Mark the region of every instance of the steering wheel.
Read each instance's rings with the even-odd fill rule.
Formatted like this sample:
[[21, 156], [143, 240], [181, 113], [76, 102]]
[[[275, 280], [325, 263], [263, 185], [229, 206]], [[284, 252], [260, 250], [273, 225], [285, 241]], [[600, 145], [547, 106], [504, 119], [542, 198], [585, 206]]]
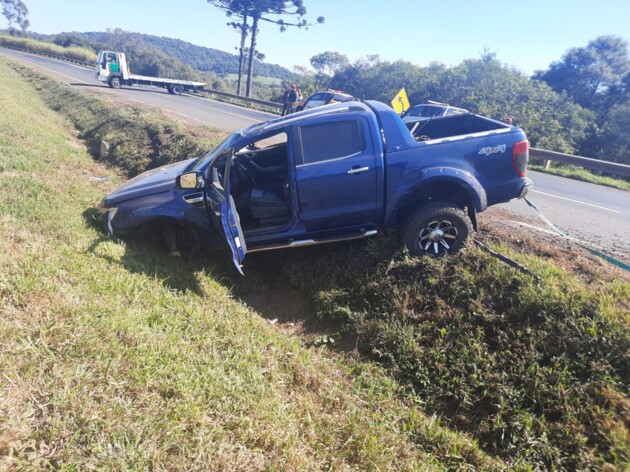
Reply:
[[250, 179], [249, 173], [247, 167], [241, 160], [241, 158], [236, 158], [233, 162], [233, 168], [237, 178], [240, 180], [249, 181]]
[[232, 169], [234, 173], [231, 185], [230, 185], [234, 195], [239, 195], [247, 191], [252, 188], [253, 184], [253, 180], [250, 176], [247, 166], [237, 158], [233, 162]]

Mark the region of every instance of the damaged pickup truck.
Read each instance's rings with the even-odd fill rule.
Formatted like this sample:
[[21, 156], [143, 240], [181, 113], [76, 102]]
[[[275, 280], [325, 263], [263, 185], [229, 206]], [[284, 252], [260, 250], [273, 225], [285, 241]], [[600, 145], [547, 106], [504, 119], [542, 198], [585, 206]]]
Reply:
[[471, 113], [436, 118], [406, 125], [389, 106], [375, 101], [336, 104], [301, 112], [236, 131], [206, 155], [148, 171], [125, 183], [102, 200], [101, 210], [106, 228], [113, 235], [122, 235], [141, 229], [163, 233], [172, 250], [207, 245], [222, 245], [230, 251], [236, 268], [242, 273], [242, 263], [248, 252], [287, 248], [368, 237], [387, 227], [398, 227], [403, 241], [411, 254], [439, 256], [457, 252], [477, 226], [477, 214], [492, 205], [525, 196], [533, 182], [525, 177], [529, 153], [528, 142], [522, 129]]

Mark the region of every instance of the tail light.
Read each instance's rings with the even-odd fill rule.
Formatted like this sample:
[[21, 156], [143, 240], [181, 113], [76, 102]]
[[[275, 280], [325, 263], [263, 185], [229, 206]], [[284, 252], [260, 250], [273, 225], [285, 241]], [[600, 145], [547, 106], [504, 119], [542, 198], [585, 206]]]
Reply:
[[515, 143], [513, 147], [513, 154], [512, 158], [513, 162], [513, 166], [518, 175], [522, 177], [525, 177], [529, 160], [529, 146], [527, 140]]

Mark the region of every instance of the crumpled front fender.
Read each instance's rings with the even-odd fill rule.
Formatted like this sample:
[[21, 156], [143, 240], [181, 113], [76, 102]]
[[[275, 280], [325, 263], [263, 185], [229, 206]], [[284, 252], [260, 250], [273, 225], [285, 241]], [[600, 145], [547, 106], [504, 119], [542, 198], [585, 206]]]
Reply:
[[111, 234], [123, 234], [150, 223], [157, 221], [171, 220], [177, 223], [183, 223], [185, 212], [183, 207], [166, 204], [163, 198], [156, 198], [159, 196], [150, 196], [140, 201], [132, 200], [123, 203], [116, 207], [115, 215], [108, 222], [108, 228]]

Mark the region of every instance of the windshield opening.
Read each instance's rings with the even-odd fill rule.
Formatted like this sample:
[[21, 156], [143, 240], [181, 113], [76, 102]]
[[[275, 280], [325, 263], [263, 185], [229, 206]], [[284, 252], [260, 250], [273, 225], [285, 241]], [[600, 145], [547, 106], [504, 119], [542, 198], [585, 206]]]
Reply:
[[199, 170], [206, 166], [210, 162], [223, 151], [228, 148], [238, 139], [243, 136], [243, 132], [239, 130], [234, 132], [223, 141], [214, 148], [207, 153], [196, 162], [190, 170], [190, 172], [194, 172]]

